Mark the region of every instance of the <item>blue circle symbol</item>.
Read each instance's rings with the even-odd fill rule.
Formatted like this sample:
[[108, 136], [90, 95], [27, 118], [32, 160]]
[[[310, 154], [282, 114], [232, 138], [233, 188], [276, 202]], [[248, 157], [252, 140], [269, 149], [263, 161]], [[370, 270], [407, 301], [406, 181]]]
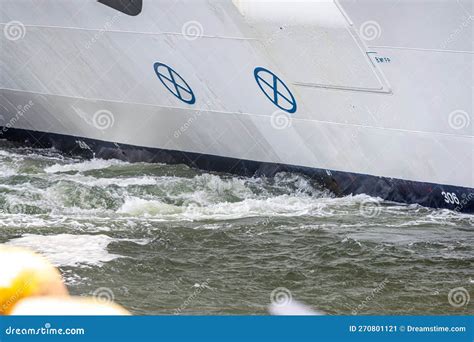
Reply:
[[195, 96], [191, 88], [188, 84], [175, 70], [168, 66], [162, 63], [156, 62], [154, 66], [155, 71], [158, 77], [165, 87], [176, 97], [182, 101], [188, 104], [195, 104], [196, 100]]
[[291, 114], [297, 112], [297, 104], [295, 99], [292, 93], [283, 81], [277, 76], [272, 72], [266, 69], [261, 67], [257, 67], [254, 71], [254, 75], [258, 85], [262, 91], [271, 102], [275, 104], [278, 108]]

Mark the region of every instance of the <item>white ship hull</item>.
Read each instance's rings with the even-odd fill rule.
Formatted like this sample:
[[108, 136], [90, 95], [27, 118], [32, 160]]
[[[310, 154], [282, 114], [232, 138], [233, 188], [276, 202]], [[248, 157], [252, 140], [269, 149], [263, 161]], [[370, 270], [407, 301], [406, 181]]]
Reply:
[[[395, 201], [474, 212], [473, 66], [474, 62], [472, 1], [421, 1], [317, 0], [296, 2], [192, 0], [186, 1], [145, 0], [136, 14], [128, 15], [94, 0], [66, 1], [1, 0], [0, 39], [0, 133], [5, 138], [28, 141], [37, 145], [54, 146], [67, 151], [128, 160], [185, 163], [205, 169], [251, 175], [256, 173], [269, 174], [284, 170], [302, 172], [315, 178], [340, 195], [364, 193]], [[132, 6], [140, 6], [142, 1], [134, 0]]]

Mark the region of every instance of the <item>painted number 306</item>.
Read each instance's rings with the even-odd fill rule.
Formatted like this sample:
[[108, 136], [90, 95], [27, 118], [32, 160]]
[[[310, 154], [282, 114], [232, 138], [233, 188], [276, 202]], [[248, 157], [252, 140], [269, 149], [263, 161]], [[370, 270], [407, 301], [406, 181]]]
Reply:
[[443, 192], [441, 193], [444, 197], [445, 202], [449, 204], [460, 204], [460, 202], [456, 194], [454, 193], [450, 193]]

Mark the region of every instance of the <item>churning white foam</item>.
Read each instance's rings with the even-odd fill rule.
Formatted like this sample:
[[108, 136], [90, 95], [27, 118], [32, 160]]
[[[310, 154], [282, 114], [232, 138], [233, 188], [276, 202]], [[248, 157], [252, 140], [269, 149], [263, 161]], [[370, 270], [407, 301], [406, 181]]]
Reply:
[[77, 163], [69, 164], [55, 164], [51, 166], [44, 169], [45, 173], [51, 173], [72, 172], [83, 172], [93, 170], [99, 170], [108, 168], [112, 166], [119, 165], [125, 165], [129, 163], [118, 160], [91, 159], [93, 160], [89, 160]]
[[157, 219], [170, 220], [186, 220], [190, 221], [209, 220], [229, 220], [242, 218], [263, 216], [274, 217], [294, 217], [298, 216], [323, 214], [324, 208], [330, 203], [323, 199], [317, 199], [310, 196], [298, 196], [282, 195], [274, 197], [260, 199], [256, 198], [251, 198], [236, 202], [221, 202], [202, 206], [197, 204], [192, 204], [184, 206], [177, 206], [154, 200], [146, 200], [134, 197], [129, 197], [118, 211], [118, 213], [133, 216], [149, 216]]
[[65, 234], [46, 236], [40, 235], [26, 234], [21, 237], [16, 239], [11, 240], [6, 244], [10, 245], [30, 248], [44, 255], [56, 266], [77, 266], [82, 264], [91, 265], [100, 265], [120, 257], [119, 255], [112, 254], [107, 251], [108, 246], [114, 239], [104, 235], [77, 235]]
[[124, 188], [131, 186], [138, 186], [157, 185], [157, 181], [154, 177], [147, 176], [128, 178], [96, 178], [91, 176], [87, 176], [80, 174], [68, 175], [70, 174], [59, 174], [55, 175], [50, 175], [47, 177], [57, 177], [55, 178], [49, 178], [58, 181], [64, 180], [77, 183], [81, 185], [91, 186], [95, 186], [105, 188], [111, 186], [116, 186]]
[[[9, 177], [15, 175], [17, 172], [17, 168], [16, 164], [23, 159], [19, 156], [14, 155], [8, 152], [1, 150], [0, 151], [0, 177]], [[14, 157], [15, 161], [11, 161], [12, 157]]]
[[146, 200], [134, 197], [129, 197], [122, 206], [117, 212], [121, 214], [128, 214], [132, 216], [163, 216], [163, 217], [175, 215], [180, 213], [184, 210], [181, 207], [168, 204], [162, 202], [157, 200]]

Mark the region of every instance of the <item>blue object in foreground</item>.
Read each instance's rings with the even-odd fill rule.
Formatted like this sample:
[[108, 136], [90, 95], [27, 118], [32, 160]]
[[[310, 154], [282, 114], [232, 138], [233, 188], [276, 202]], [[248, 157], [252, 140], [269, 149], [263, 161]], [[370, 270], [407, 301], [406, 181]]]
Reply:
[[23, 317], [1, 316], [0, 321], [0, 341], [47, 340], [103, 341], [107, 340], [118, 341], [241, 341], [269, 341], [273, 342], [282, 341], [296, 342], [301, 341], [401, 341], [405, 342], [414, 341], [460, 341], [473, 342], [474, 318], [466, 316], [432, 316], [428, 317], [412, 316], [357, 316], [253, 317], [196, 317], [170, 316], [148, 317]]

